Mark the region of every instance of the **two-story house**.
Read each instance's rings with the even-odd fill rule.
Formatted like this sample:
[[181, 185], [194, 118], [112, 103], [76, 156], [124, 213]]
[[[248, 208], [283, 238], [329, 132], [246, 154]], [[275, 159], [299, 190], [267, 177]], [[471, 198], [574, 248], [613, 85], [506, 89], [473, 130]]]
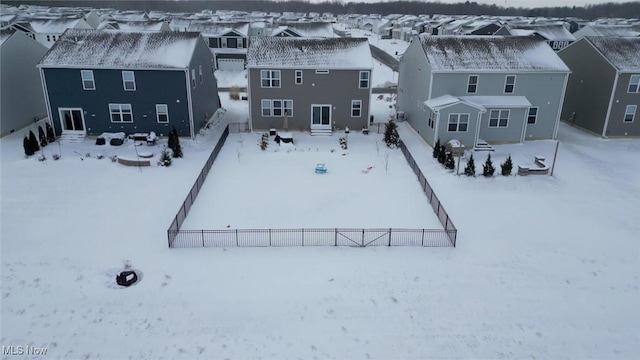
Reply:
[[24, 33], [28, 36], [43, 44], [50, 49], [53, 45], [67, 29], [93, 29], [86, 21], [81, 18], [57, 18], [55, 19], [33, 19], [28, 21], [16, 23], [12, 25], [13, 28]]
[[248, 35], [249, 31], [249, 22], [240, 22], [236, 23], [230, 22], [192, 21], [189, 26], [189, 31], [195, 31], [200, 32], [214, 55], [216, 68], [220, 70], [244, 70], [249, 39]]
[[640, 37], [617, 37], [598, 36], [594, 37], [584, 37], [558, 53], [561, 59], [568, 65], [572, 72], [570, 76], [562, 114], [562, 120], [581, 127], [604, 137], [640, 136]]
[[336, 38], [316, 39], [281, 37], [254, 37], [251, 42], [247, 55], [249, 111], [251, 128], [256, 131], [274, 128], [282, 129], [284, 123], [291, 130], [309, 131], [313, 134], [331, 134], [332, 130], [348, 128], [357, 130], [368, 127], [371, 87], [371, 74], [373, 66], [368, 40], [364, 38]]
[[481, 139], [489, 143], [516, 143], [531, 139], [553, 139], [556, 135], [569, 69], [556, 54], [543, 40], [532, 37], [465, 36], [427, 36], [421, 35], [412, 41], [400, 61], [398, 87], [398, 110], [406, 113], [409, 124], [430, 144], [434, 145], [439, 138], [443, 143], [455, 138], [468, 147], [474, 147]]
[[199, 33], [189, 32], [128, 32], [88, 30], [68, 30], [45, 55], [38, 65], [42, 79], [49, 118], [57, 134], [82, 135], [99, 135], [104, 132], [122, 132], [129, 133], [155, 131], [159, 135], [166, 135], [174, 126], [180, 136], [193, 136], [219, 107], [219, 102], [212, 55]]

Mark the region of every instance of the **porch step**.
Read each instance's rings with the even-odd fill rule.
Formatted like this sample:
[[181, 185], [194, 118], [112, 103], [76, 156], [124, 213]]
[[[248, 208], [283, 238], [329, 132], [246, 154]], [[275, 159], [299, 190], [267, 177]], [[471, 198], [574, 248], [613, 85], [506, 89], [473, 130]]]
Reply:
[[84, 142], [86, 135], [84, 134], [75, 134], [63, 133], [59, 138], [60, 143], [80, 143]]
[[311, 135], [314, 136], [331, 136], [332, 134], [332, 130], [330, 129], [311, 129]]
[[494, 151], [495, 149], [489, 144], [485, 141], [479, 138], [475, 146], [474, 147], [474, 151]]

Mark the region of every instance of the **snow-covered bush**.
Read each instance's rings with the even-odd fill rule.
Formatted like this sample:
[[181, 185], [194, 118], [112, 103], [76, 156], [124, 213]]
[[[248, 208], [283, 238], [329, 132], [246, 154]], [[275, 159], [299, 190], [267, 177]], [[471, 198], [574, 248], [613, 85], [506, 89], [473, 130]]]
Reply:
[[464, 171], [466, 176], [475, 176], [475, 171], [476, 173], [474, 160], [473, 158], [473, 154], [471, 154], [469, 159], [467, 160], [467, 164]]
[[483, 163], [483, 176], [488, 177], [492, 177], [496, 169], [491, 160], [491, 156], [489, 153], [486, 161], [484, 165]]
[[505, 162], [501, 164], [501, 172], [503, 176], [510, 176], [512, 171], [513, 165], [510, 155], [509, 155], [505, 161]]

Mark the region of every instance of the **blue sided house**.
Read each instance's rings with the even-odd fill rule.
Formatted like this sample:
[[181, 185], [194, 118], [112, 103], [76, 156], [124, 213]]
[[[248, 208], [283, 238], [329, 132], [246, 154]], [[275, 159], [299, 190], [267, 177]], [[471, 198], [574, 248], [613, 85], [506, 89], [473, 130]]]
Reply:
[[153, 131], [159, 135], [166, 135], [175, 127], [180, 137], [193, 137], [220, 105], [216, 80], [214, 76], [215, 65], [213, 56], [198, 32], [129, 32], [71, 29], [66, 31], [44, 56], [38, 64], [43, 85], [48, 114], [57, 135], [85, 136], [90, 135], [98, 136], [104, 132], [124, 132], [128, 134]]

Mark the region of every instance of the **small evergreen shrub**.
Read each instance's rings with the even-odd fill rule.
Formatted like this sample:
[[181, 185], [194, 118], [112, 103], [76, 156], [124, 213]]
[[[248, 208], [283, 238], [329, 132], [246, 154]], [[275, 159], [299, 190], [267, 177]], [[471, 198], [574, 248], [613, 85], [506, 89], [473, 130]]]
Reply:
[[445, 168], [451, 170], [453, 170], [455, 167], [455, 162], [453, 156], [451, 152], [447, 152], [446, 154], [446, 158], [444, 164]]
[[399, 146], [400, 139], [396, 122], [391, 118], [385, 126], [384, 141], [387, 147], [393, 148]]
[[23, 145], [24, 151], [26, 156], [30, 156], [34, 154], [35, 152], [33, 149], [31, 142], [27, 136], [25, 136], [23, 140]]
[[170, 154], [169, 149], [165, 148], [163, 148], [159, 161], [158, 160], [158, 165], [167, 167], [171, 165], [172, 161], [172, 158]]
[[442, 164], [445, 164], [446, 156], [447, 153], [444, 145], [441, 145], [439, 150], [438, 153], [438, 162]]
[[345, 137], [341, 137], [340, 136], [339, 141], [341, 148], [346, 150], [348, 146], [347, 143], [347, 141]]
[[468, 158], [467, 163], [464, 171], [466, 176], [475, 176], [475, 171], [476, 173], [474, 160], [473, 158], [473, 154], [471, 154], [469, 160]]
[[40, 145], [39, 147], [38, 141], [34, 133], [30, 129], [29, 136], [29, 141], [30, 143], [34, 153], [40, 150]]
[[269, 134], [267, 133], [263, 133], [261, 137], [261, 139], [258, 145], [259, 145], [260, 149], [264, 151], [265, 150], [267, 149], [268, 145], [269, 138]]
[[496, 169], [491, 160], [491, 156], [489, 153], [486, 161], [484, 165], [483, 163], [483, 176], [488, 177], [492, 177]]
[[433, 158], [438, 159], [439, 157], [440, 145], [440, 140], [438, 139], [433, 148], [433, 150], [432, 154]]
[[53, 129], [49, 123], [46, 123], [45, 126], [46, 133], [46, 137], [49, 144], [50, 143], [55, 142], [55, 134]]
[[513, 168], [513, 164], [510, 155], [509, 155], [505, 161], [505, 162], [501, 164], [501, 174], [504, 176], [510, 176]]
[[43, 129], [42, 126], [38, 126], [38, 134], [39, 142], [41, 147], [45, 147], [48, 143], [47, 138]]

